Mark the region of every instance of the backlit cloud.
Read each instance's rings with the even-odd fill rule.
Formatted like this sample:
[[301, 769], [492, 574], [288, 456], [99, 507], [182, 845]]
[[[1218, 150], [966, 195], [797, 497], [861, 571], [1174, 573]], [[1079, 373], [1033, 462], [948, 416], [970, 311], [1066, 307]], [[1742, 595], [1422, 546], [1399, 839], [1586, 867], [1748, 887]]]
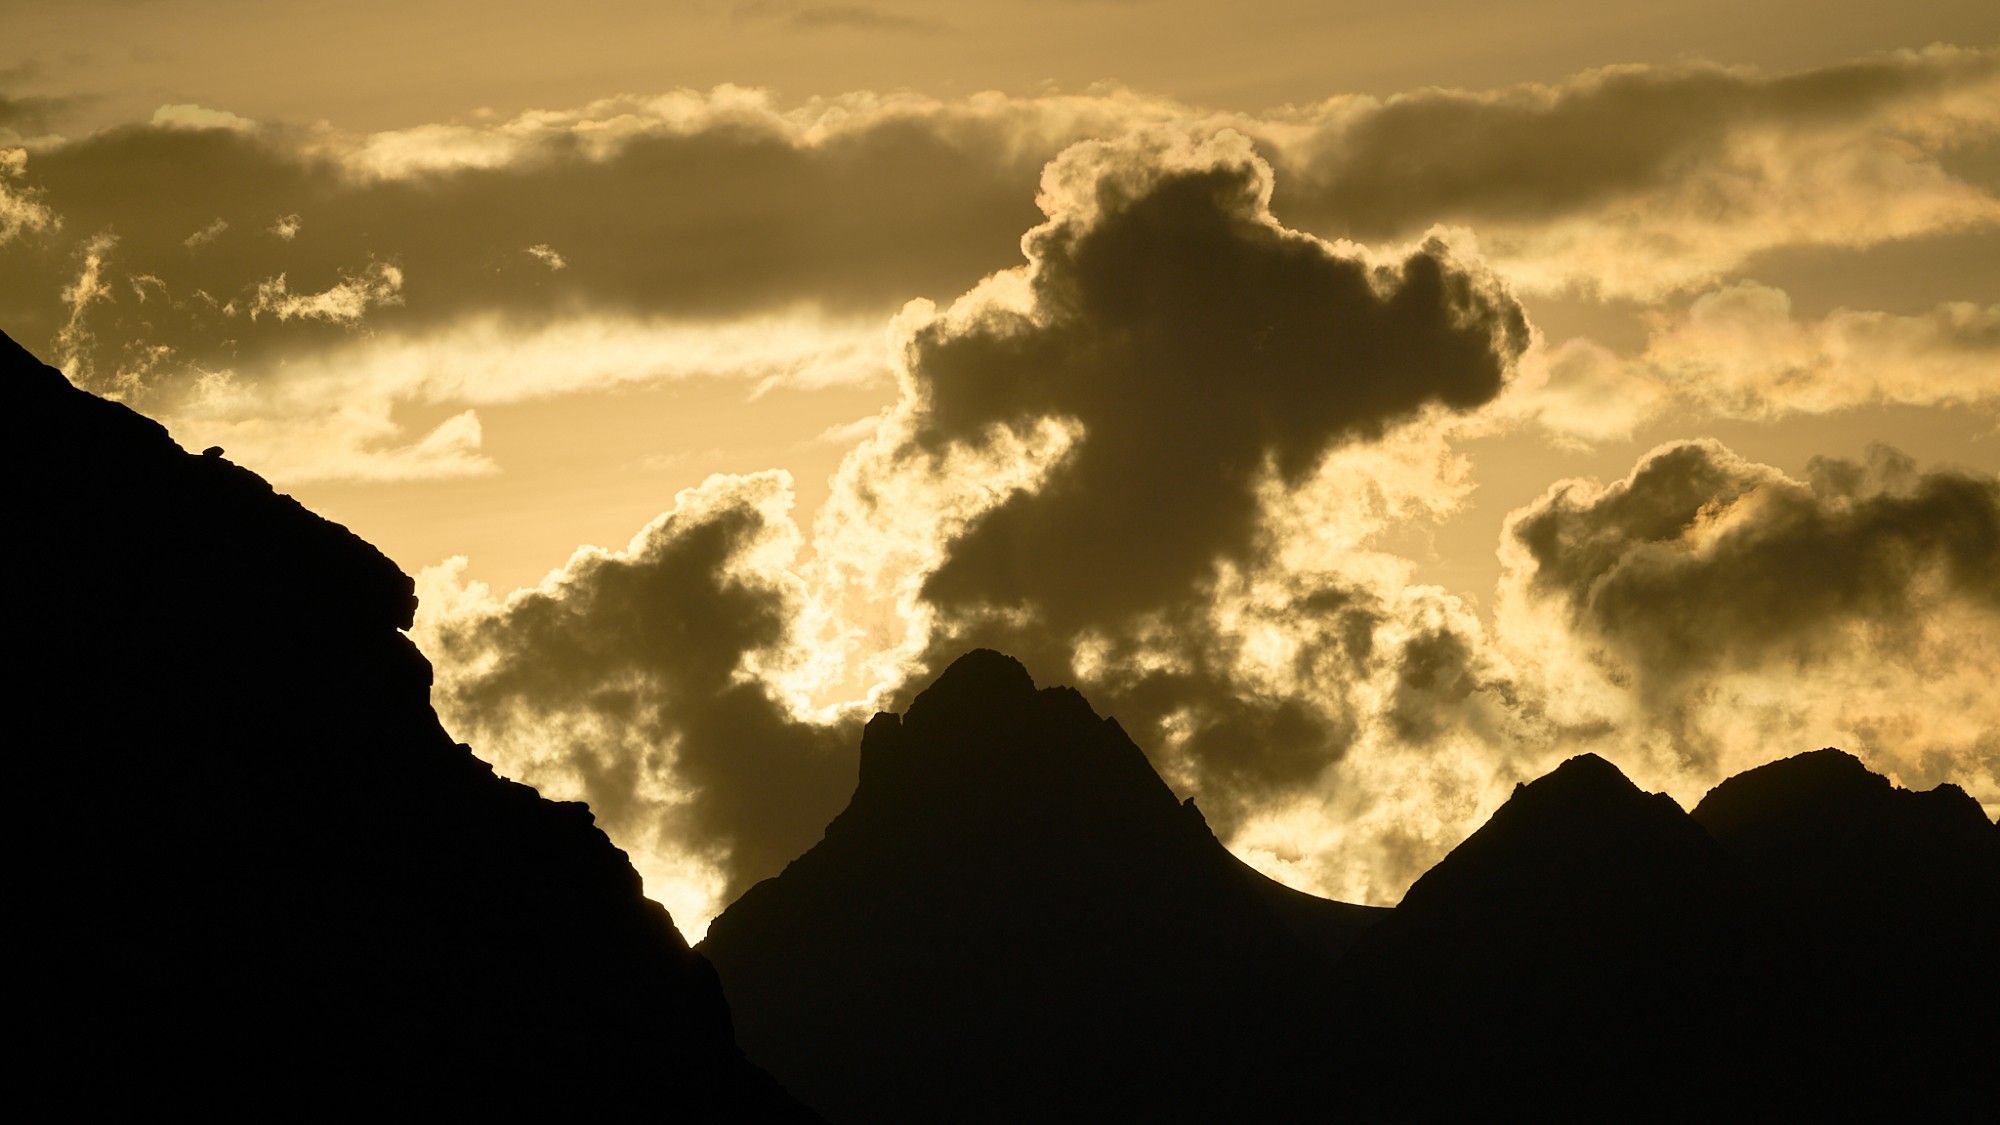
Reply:
[[1987, 474], [1946, 469], [1921, 471], [1900, 452], [1877, 446], [1866, 463], [1818, 458], [1804, 481], [1737, 457], [1712, 441], [1660, 447], [1611, 486], [1565, 481], [1510, 518], [1503, 549], [1509, 565], [1506, 634], [1564, 686], [1565, 702], [1625, 725], [1664, 777], [1679, 772], [1707, 783], [1770, 757], [1772, 744], [1839, 744], [1916, 788], [1954, 780], [1991, 806], [2000, 796], [2000, 748], [1991, 733], [2000, 717], [1983, 682], [2000, 648], [2000, 481]]
[[1487, 91], [1424, 91], [1383, 99], [1339, 98], [1311, 112], [1289, 147], [1278, 211], [1323, 232], [1373, 238], [1414, 234], [1439, 223], [1471, 228], [1484, 254], [1519, 285], [1642, 297], [1708, 283], [1763, 251], [1794, 245], [1870, 246], [1884, 241], [2000, 223], [2000, 202], [1990, 189], [1948, 172], [1943, 158], [1962, 145], [1991, 140], [2000, 129], [2000, 50], [1933, 47], [1781, 76], [1710, 65], [1609, 67], [1559, 82]]
[[425, 573], [417, 634], [440, 668], [435, 698], [448, 727], [476, 745], [499, 769], [558, 798], [587, 800], [605, 830], [633, 856], [651, 894], [667, 903], [684, 925], [699, 925], [756, 879], [767, 877], [811, 844], [851, 792], [859, 723], [818, 724], [798, 719], [763, 686], [763, 666], [788, 660], [801, 593], [786, 569], [800, 544], [789, 515], [791, 482], [778, 472], [744, 477], [717, 477], [678, 496], [675, 506], [617, 552], [585, 548], [538, 586], [500, 599], [447, 566]]

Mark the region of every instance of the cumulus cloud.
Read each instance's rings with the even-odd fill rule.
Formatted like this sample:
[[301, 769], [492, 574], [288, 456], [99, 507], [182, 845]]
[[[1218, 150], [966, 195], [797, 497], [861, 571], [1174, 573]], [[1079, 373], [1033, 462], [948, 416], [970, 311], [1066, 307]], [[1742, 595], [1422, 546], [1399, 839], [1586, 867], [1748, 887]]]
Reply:
[[852, 791], [859, 724], [801, 720], [764, 685], [792, 655], [801, 592], [786, 568], [799, 547], [788, 477], [774, 471], [745, 477], [716, 477], [679, 495], [674, 508], [644, 528], [623, 551], [584, 549], [539, 585], [502, 599], [462, 578], [462, 563], [425, 572], [417, 636], [440, 669], [434, 696], [446, 724], [504, 772], [559, 798], [586, 800], [606, 831], [633, 856], [649, 890], [686, 923], [700, 924], [756, 879], [771, 875], [815, 840]]
[[1878, 446], [1864, 463], [1816, 458], [1803, 482], [1704, 441], [1661, 446], [1611, 486], [1565, 481], [1509, 519], [1502, 549], [1508, 566], [1504, 631], [1565, 687], [1567, 699], [1623, 724], [1666, 778], [1679, 774], [1682, 790], [1770, 758], [1777, 748], [1805, 743], [1842, 745], [1915, 786], [1957, 781], [1991, 805], [2000, 794], [2000, 750], [1990, 734], [1999, 718], [1985, 682], [2000, 644], [2000, 479], [1952, 468], [1921, 471], [1902, 453]]
[[1388, 264], [1286, 229], [1268, 212], [1271, 172], [1242, 139], [1224, 136], [1200, 145], [1084, 145], [1050, 165], [1041, 198], [1050, 218], [1023, 240], [1030, 264], [1010, 278], [983, 286], [911, 334], [907, 354], [917, 444], [931, 451], [1050, 418], [1076, 426], [1081, 434], [1041, 489], [1017, 494], [981, 515], [954, 543], [925, 591], [940, 606], [1022, 608], [1061, 635], [1120, 621], [1171, 603], [1207, 578], [1218, 561], [1241, 561], [1256, 543], [1258, 483], [1268, 474], [1296, 486], [1340, 443], [1374, 437], [1430, 408], [1466, 411], [1495, 397], [1527, 338], [1525, 317], [1497, 281], [1431, 244]]
[[[1368, 540], [1399, 515], [1450, 510], [1466, 486], [1446, 438], [1452, 419], [1493, 399], [1527, 340], [1526, 319], [1498, 279], [1435, 243], [1380, 257], [1287, 229], [1268, 210], [1272, 172], [1244, 137], [1161, 134], [1070, 149], [1045, 172], [1040, 200], [1048, 218], [1022, 241], [1028, 263], [990, 277], [943, 310], [915, 304], [900, 318], [902, 402], [846, 461], [816, 530], [816, 592], [825, 604], [899, 605], [886, 631], [841, 615], [820, 640], [853, 649], [893, 699], [966, 647], [986, 644], [1019, 654], [1040, 679], [1075, 682], [1136, 732], [1175, 785], [1196, 795], [1224, 834], [1247, 830], [1261, 810], [1286, 801], [1321, 802], [1358, 746], [1380, 776], [1391, 748], [1420, 744], [1452, 761], [1508, 682], [1466, 607], [1439, 591], [1409, 592], [1407, 563], [1368, 549]], [[1249, 851], [1306, 884], [1381, 899], [1447, 846], [1451, 822], [1437, 820], [1386, 851], [1376, 836], [1313, 857], [1267, 831]], [[1493, 775], [1458, 762], [1451, 770], [1475, 791]]]

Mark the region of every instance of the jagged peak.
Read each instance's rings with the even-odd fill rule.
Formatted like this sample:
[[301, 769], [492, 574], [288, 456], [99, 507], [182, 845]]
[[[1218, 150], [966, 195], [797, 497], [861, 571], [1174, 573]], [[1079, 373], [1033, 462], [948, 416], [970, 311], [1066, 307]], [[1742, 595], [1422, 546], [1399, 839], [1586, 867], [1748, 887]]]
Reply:
[[1646, 793], [1631, 781], [1615, 764], [1592, 752], [1569, 758], [1543, 776], [1516, 786], [1507, 806], [1549, 810], [1572, 808], [1599, 808], [1607, 804], [1628, 805], [1636, 801], [1653, 801], [1658, 795]]
[[994, 650], [981, 648], [969, 651], [956, 659], [925, 689], [919, 693], [908, 709], [907, 718], [917, 720], [931, 714], [964, 711], [984, 712], [998, 708], [1017, 706], [1036, 693], [1036, 685], [1024, 665], [1016, 659]]
[[1859, 757], [1837, 748], [1827, 747], [1779, 759], [1728, 778], [1709, 791], [1693, 810], [1693, 817], [1711, 831], [1725, 836], [1753, 825], [1809, 819], [1831, 825], [1892, 808], [1943, 822], [1986, 823], [1985, 813], [1976, 800], [1955, 784], [1945, 783], [1924, 791], [1906, 789], [1868, 767]]

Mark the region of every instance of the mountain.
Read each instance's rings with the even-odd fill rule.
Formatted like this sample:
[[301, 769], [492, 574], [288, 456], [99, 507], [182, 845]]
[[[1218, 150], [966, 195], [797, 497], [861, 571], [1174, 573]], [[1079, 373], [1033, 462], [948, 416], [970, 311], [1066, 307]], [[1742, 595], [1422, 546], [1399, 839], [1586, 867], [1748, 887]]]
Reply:
[[1368, 1115], [1404, 1119], [1484, 1117], [1500, 1106], [1542, 1117], [1622, 1120], [1744, 1115], [1776, 1095], [1758, 1068], [1772, 1057], [1764, 1031], [1771, 1011], [1758, 969], [1768, 960], [1748, 888], [1726, 851], [1668, 796], [1643, 792], [1602, 758], [1585, 754], [1518, 788], [1492, 818], [1415, 883], [1388, 919], [1364, 935], [1341, 966], [1347, 1045], [1364, 1080], [1358, 1093]]
[[721, 973], [745, 1048], [806, 1102], [836, 1121], [991, 1120], [1252, 1120], [1319, 1116], [1335, 1063], [1318, 1046], [1328, 1019], [1328, 948], [1346, 945], [1381, 913], [1297, 896], [1244, 866], [1221, 847], [1192, 803], [1178, 800], [1114, 720], [1099, 717], [1073, 689], [1037, 689], [1020, 663], [988, 650], [956, 660], [902, 715], [879, 713], [864, 731], [857, 791], [820, 842], [776, 877], [758, 884], [714, 921], [701, 948]]
[[441, 729], [428, 701], [431, 669], [404, 634], [414, 610], [413, 582], [371, 547], [220, 456], [183, 453], [161, 427], [124, 407], [86, 394], [0, 336], [0, 471], [7, 485], [9, 624], [10, 929], [15, 938], [16, 1091], [79, 1116], [193, 1109], [280, 1118], [416, 1112], [726, 1120], [804, 1116], [736, 1047], [713, 969], [689, 948], [585, 809], [500, 778]]
[[1740, 774], [1715, 787], [1691, 813], [1745, 868], [1783, 946], [1802, 1017], [1840, 1046], [1827, 1054], [1818, 1079], [1848, 1107], [1870, 1106], [1872, 1115], [1908, 1117], [1915, 1102], [1945, 1118], [1978, 1102], [2000, 1107], [2000, 1038], [1993, 1013], [2000, 1012], [2000, 831], [1971, 796], [1949, 783], [1921, 793], [1902, 789], [1842, 751], [1828, 748], [1794, 756]]

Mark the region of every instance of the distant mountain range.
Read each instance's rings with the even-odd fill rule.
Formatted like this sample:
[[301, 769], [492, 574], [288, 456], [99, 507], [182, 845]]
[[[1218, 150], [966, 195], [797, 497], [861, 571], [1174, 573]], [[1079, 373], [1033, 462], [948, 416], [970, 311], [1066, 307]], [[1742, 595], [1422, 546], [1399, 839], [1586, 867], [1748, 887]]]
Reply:
[[997, 652], [967, 653], [909, 706], [867, 725], [854, 797], [816, 846], [730, 907], [691, 951], [583, 806], [549, 801], [493, 772], [441, 730], [428, 702], [429, 666], [406, 638], [413, 584], [379, 553], [222, 458], [183, 453], [154, 422], [81, 391], [0, 337], [0, 446], [10, 494], [15, 811], [18, 1073], [73, 1115], [196, 1109], [274, 1117], [430, 1114], [729, 1121], [1187, 1120], [1738, 1119], [1992, 1120], [2000, 1105], [2000, 829], [1957, 787], [1906, 792], [1836, 749], [1789, 757], [1723, 782], [1689, 813], [1587, 754], [1526, 785], [1389, 911], [1324, 901], [1275, 884], [1232, 857], [1116, 723]]
[[1324, 902], [1283, 889], [1229, 857], [1190, 803], [1178, 803], [1125, 733], [1069, 689], [1036, 689], [1019, 663], [984, 650], [956, 661], [902, 716], [878, 715], [864, 733], [858, 791], [819, 845], [723, 912], [700, 947], [721, 972], [745, 1049], [831, 1120], [1458, 1120], [1520, 1114], [1544, 1119], [1839, 1118], [1970, 1120], [1993, 1101], [2000, 952], [2000, 829], [1958, 788], [1905, 792], [1833, 749], [1776, 762], [1722, 784], [1690, 815], [1666, 795], [1643, 793], [1601, 757], [1581, 755], [1526, 786], [1387, 911]]

